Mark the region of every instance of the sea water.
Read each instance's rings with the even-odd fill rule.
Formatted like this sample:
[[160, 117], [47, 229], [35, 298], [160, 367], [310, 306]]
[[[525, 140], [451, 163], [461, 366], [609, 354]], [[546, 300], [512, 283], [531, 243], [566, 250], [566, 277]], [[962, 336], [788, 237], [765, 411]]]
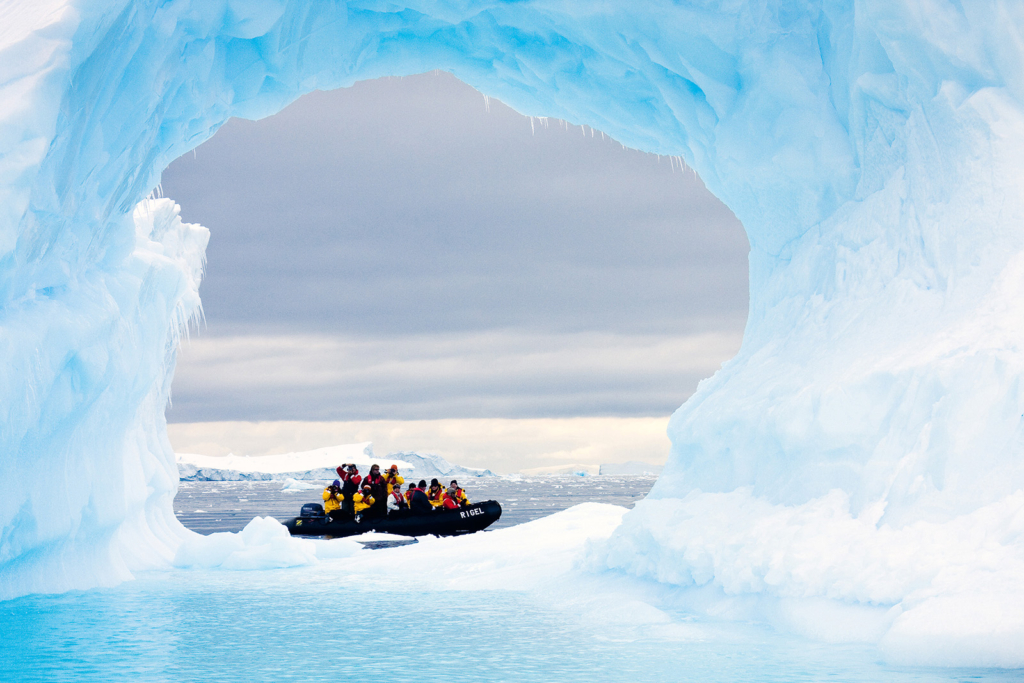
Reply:
[[[631, 507], [648, 493], [656, 480], [655, 476], [627, 475], [580, 476], [564, 475], [526, 477], [514, 476], [465, 479], [460, 482], [473, 502], [496, 500], [502, 505], [502, 517], [490, 528], [497, 529], [534, 520], [583, 502], [598, 502]], [[174, 505], [175, 515], [188, 528], [203, 534], [227, 531], [238, 532], [255, 516], [271, 516], [281, 521], [298, 515], [303, 502], [322, 502], [322, 488], [331, 482], [310, 482], [317, 487], [306, 490], [285, 490], [281, 481], [214, 481], [180, 482]]]
[[604, 681], [768, 682], [793, 683], [807, 681], [886, 682], [1020, 681], [1022, 672], [892, 668], [880, 663], [875, 649], [861, 645], [825, 645], [787, 637], [756, 626], [682, 618], [675, 629], [642, 633], [600, 620], [596, 623], [551, 607], [527, 593], [512, 591], [429, 591], [372, 579], [353, 585], [337, 580], [329, 567], [249, 572], [186, 571], [142, 573], [137, 580], [114, 588], [50, 595], [35, 595], [0, 603], [0, 681], [285, 681], [406, 680], [599, 682]]

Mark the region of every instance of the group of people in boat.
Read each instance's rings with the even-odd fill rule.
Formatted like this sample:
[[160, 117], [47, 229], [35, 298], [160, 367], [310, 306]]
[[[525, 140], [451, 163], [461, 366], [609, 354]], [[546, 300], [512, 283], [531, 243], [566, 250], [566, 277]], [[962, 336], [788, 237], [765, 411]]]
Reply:
[[323, 496], [325, 513], [333, 521], [360, 521], [365, 518], [399, 517], [415, 514], [426, 514], [438, 510], [457, 509], [469, 506], [470, 502], [464, 490], [453, 479], [448, 487], [443, 487], [435, 477], [428, 486], [425, 480], [420, 480], [417, 485], [410, 484], [403, 493], [405, 482], [394, 463], [382, 474], [379, 465], [373, 464], [364, 478], [354, 463], [344, 463], [336, 469], [340, 478], [324, 489]]

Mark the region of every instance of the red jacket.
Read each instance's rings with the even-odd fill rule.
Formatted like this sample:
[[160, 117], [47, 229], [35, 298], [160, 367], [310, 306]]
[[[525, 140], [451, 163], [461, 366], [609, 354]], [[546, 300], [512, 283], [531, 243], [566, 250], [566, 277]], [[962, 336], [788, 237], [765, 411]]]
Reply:
[[[349, 478], [349, 473], [342, 469], [340, 466], [336, 468], [336, 472], [337, 472], [341, 481], [347, 481]], [[359, 474], [357, 469], [352, 475], [352, 483], [358, 485], [362, 478]]]
[[442, 505], [443, 505], [444, 509], [458, 509], [460, 506], [458, 501], [454, 498], [446, 495], [444, 498]]
[[340, 480], [343, 482], [343, 492], [349, 497], [350, 501], [352, 495], [359, 490], [359, 485], [362, 478], [358, 473], [358, 469], [350, 475], [339, 466], [336, 470], [338, 472]]

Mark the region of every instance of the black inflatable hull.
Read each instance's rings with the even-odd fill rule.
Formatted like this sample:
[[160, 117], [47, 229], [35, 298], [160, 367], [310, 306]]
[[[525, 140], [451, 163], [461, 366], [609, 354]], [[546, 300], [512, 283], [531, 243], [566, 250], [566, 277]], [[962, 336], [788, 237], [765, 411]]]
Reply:
[[372, 519], [364, 519], [360, 522], [349, 521], [333, 522], [324, 517], [299, 517], [287, 520], [284, 524], [293, 536], [328, 536], [337, 538], [357, 535], [372, 531], [407, 536], [422, 536], [426, 535], [447, 536], [461, 535], [483, 530], [498, 520], [502, 512], [500, 504], [495, 501], [486, 501], [455, 510], [438, 510], [428, 513]]

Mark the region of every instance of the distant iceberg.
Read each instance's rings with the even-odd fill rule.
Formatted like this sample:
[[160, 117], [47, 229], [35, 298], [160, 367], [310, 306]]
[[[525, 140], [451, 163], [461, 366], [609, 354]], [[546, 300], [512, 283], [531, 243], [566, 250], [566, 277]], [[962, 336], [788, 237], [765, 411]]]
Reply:
[[181, 481], [262, 481], [295, 479], [300, 480], [332, 480], [337, 478], [336, 468], [343, 463], [354, 462], [364, 471], [368, 471], [370, 465], [375, 461], [371, 442], [333, 446], [300, 452], [260, 456], [210, 456], [195, 454], [176, 453], [176, 460]]
[[[401, 462], [408, 463], [411, 472], [415, 477], [430, 480], [431, 478], [448, 479], [484, 477], [498, 476], [488, 469], [478, 468], [473, 468], [452, 464], [438, 454], [426, 452], [410, 451], [402, 451], [389, 454], [385, 459], [388, 464]], [[449, 481], [443, 481], [445, 485]]]
[[332, 480], [337, 478], [336, 468], [343, 463], [355, 463], [364, 475], [375, 462], [384, 469], [396, 464], [405, 478], [462, 477], [496, 476], [491, 471], [453, 465], [439, 455], [427, 453], [405, 452], [390, 454], [382, 459], [374, 455], [371, 441], [357, 444], [341, 445], [300, 452], [260, 456], [212, 456], [179, 453], [175, 455], [181, 481], [249, 481]]

